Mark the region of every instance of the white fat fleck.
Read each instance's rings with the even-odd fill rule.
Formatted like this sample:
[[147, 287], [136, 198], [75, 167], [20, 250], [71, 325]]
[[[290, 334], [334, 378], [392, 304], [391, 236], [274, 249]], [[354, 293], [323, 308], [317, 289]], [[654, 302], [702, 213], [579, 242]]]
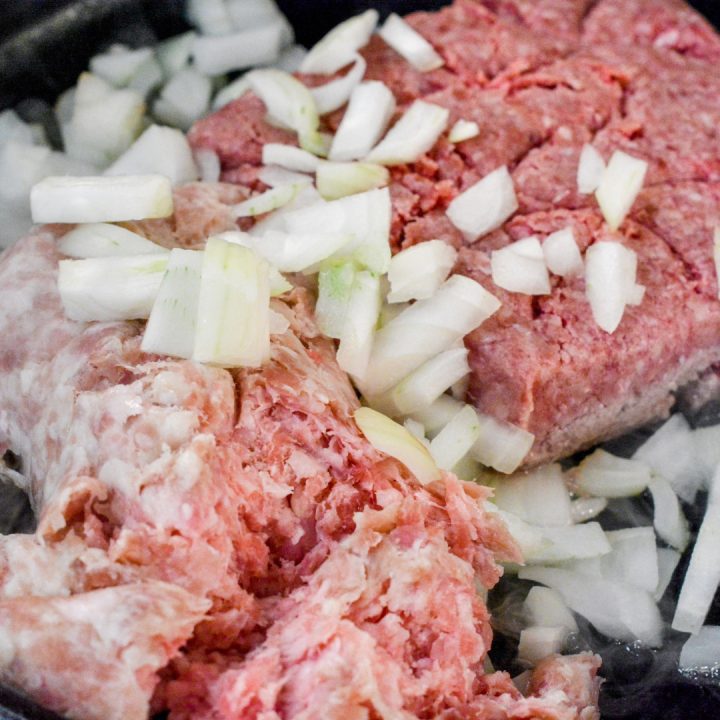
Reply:
[[99, 470], [98, 477], [101, 483], [109, 488], [115, 489], [125, 494], [135, 491], [134, 483], [132, 483], [132, 478], [137, 478], [138, 474], [137, 469], [121, 460], [114, 458], [104, 463]]
[[20, 385], [21, 393], [25, 395], [30, 393], [37, 379], [37, 364], [33, 363], [29, 363], [20, 370]]
[[193, 390], [187, 380], [181, 373], [169, 371], [163, 371], [156, 376], [150, 390], [150, 397], [152, 401], [160, 405], [170, 406], [175, 405], [183, 405], [190, 395]]
[[13, 638], [7, 630], [3, 628], [0, 632], [0, 667], [6, 668], [13, 662], [15, 655], [15, 645]]
[[288, 458], [287, 463], [296, 475], [298, 479], [303, 479], [315, 476], [321, 473], [321, 466], [316, 460], [300, 450], [294, 450]]
[[172, 448], [176, 448], [189, 441], [198, 427], [199, 421], [195, 412], [188, 410], [184, 410], [175, 412], [166, 417], [161, 425], [160, 430], [162, 441], [166, 443]]
[[193, 506], [189, 503], [182, 503], [180, 510], [184, 519], [189, 521], [192, 517], [193, 513]]
[[559, 137], [564, 140], [568, 141], [572, 139], [572, 131], [568, 127], [563, 125], [558, 128], [556, 132]]
[[195, 453], [193, 449], [187, 449], [179, 455], [175, 464], [175, 473], [177, 480], [175, 487], [180, 492], [185, 492], [189, 490], [200, 480], [205, 464], [203, 460]]
[[106, 395], [105, 406], [106, 410], [117, 424], [124, 425], [129, 418], [136, 416], [141, 415], [143, 411], [143, 404], [141, 399], [137, 396], [133, 394], [129, 394], [125, 387], [121, 387], [112, 389], [118, 392], [111, 392]]

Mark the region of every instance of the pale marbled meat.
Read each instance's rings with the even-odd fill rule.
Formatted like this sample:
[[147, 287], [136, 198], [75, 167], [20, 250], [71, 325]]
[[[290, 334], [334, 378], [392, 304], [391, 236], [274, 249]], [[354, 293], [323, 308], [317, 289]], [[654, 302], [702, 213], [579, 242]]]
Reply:
[[[39, 519], [36, 535], [0, 537], [0, 675], [49, 706], [79, 720], [139, 720], [168, 709], [172, 719], [284, 718], [476, 718], [480, 708], [494, 717], [571, 719], [596, 716], [598, 659], [585, 655], [565, 660], [575, 673], [522, 698], [505, 673], [484, 674], [483, 665], [492, 635], [487, 609], [476, 590], [494, 586], [501, 574], [497, 559], [518, 560], [518, 551], [503, 525], [481, 507], [489, 491], [449, 475], [426, 489], [398, 462], [377, 452], [365, 440], [351, 418], [359, 402], [347, 378], [335, 362], [333, 343], [317, 333], [307, 292], [298, 289], [272, 305], [289, 319], [290, 330], [273, 338], [270, 361], [260, 369], [234, 372], [140, 353], [141, 323], [78, 324], [65, 319], [57, 291], [57, 237], [69, 228], [58, 226], [37, 231], [0, 257], [0, 446], [23, 456], [25, 484]], [[207, 228], [233, 228], [229, 206], [241, 191], [227, 186], [189, 185], [176, 192], [174, 217], [132, 226], [166, 245], [200, 246]]]
[[[720, 309], [712, 251], [712, 229], [718, 222], [715, 184], [720, 180], [720, 75], [716, 72], [720, 38], [706, 21], [681, 0], [460, 0], [437, 13], [413, 13], [407, 20], [433, 44], [447, 65], [423, 75], [375, 36], [364, 50], [370, 78], [386, 81], [399, 100], [398, 114], [417, 97], [449, 108], [452, 120], [473, 119], [481, 126], [477, 137], [454, 146], [443, 137], [417, 163], [392, 169], [393, 249], [440, 237], [460, 249], [459, 270], [474, 277], [505, 302], [500, 314], [468, 337], [472, 369], [469, 398], [483, 411], [519, 424], [537, 436], [527, 463], [556, 459], [667, 414], [680, 387], [720, 360]], [[542, 238], [567, 224], [575, 228], [583, 248], [603, 238], [624, 242], [639, 253], [639, 281], [649, 287], [642, 305], [627, 309], [619, 329], [612, 337], [596, 327], [584, 291], [584, 280], [553, 280], [553, 295], [534, 299], [505, 293], [490, 280], [488, 252], [532, 232]], [[576, 175], [583, 144], [591, 143], [608, 159], [617, 148], [649, 162], [646, 187], [620, 233], [610, 236], [603, 224], [594, 197], [578, 194]], [[189, 135], [194, 145], [217, 150], [227, 178], [242, 181], [258, 163], [266, 129], [259, 130], [257, 100], [249, 95], [197, 124]], [[502, 163], [510, 167], [520, 205], [519, 213], [499, 232], [470, 244], [450, 223], [445, 212], [453, 197]], [[338, 111], [327, 118], [328, 128], [336, 128], [343, 115]]]

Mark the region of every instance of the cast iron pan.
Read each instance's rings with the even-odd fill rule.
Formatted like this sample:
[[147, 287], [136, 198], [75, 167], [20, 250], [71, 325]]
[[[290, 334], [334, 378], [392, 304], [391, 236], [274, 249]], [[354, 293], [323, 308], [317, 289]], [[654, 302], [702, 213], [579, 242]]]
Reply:
[[[0, 110], [18, 105], [26, 120], [41, 120], [50, 114], [50, 104], [60, 92], [74, 83], [92, 55], [112, 42], [124, 42], [133, 46], [147, 44], [187, 29], [181, 14], [184, 0], [0, 0]], [[686, 636], [670, 633], [663, 650], [658, 652], [607, 641], [584, 625], [582, 650], [589, 645], [603, 656], [604, 683], [601, 699], [602, 720], [684, 720], [697, 717], [720, 718], [720, 684], [717, 679], [682, 677], [677, 670], [677, 653]], [[450, 0], [277, 0], [295, 29], [298, 41], [309, 46], [341, 20], [370, 7], [375, 7], [386, 13], [439, 8]], [[0, 686], [0, 720], [62, 720], [58, 716], [41, 708], [13, 690]], [[491, 654], [496, 666], [512, 669], [513, 645], [499, 636]], [[720, 3], [716, 0], [696, 0], [692, 4], [720, 28]], [[677, 571], [666, 598], [676, 596], [688, 557]], [[707, 623], [720, 623], [720, 604], [717, 599]], [[666, 599], [661, 606], [665, 619], [672, 617], [672, 602]], [[696, 531], [702, 516], [699, 511], [689, 519]]]

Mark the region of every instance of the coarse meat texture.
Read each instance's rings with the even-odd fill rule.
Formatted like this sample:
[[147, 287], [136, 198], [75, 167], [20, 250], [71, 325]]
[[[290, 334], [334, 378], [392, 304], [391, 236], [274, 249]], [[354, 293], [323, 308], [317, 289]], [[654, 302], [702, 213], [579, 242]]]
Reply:
[[[541, 718], [561, 720], [597, 717], [599, 659], [589, 654], [552, 658], [534, 674], [534, 688], [523, 697], [506, 673], [483, 670], [493, 633], [483, 595], [501, 576], [500, 560], [519, 561], [518, 550], [501, 521], [483, 509], [489, 490], [447, 474], [426, 488], [401, 464], [373, 449], [352, 420], [358, 397], [336, 362], [334, 345], [316, 330], [309, 293], [299, 288], [273, 301], [273, 309], [287, 317], [290, 329], [272, 338], [271, 359], [261, 369], [230, 371], [141, 353], [141, 322], [79, 324], [65, 318], [57, 289], [58, 239], [69, 227], [43, 227], [0, 257], [0, 452], [9, 449], [23, 457], [23, 482], [39, 520], [36, 534], [0, 537], [0, 677], [30, 693], [46, 706], [78, 720], [140, 720], [167, 710], [172, 720], [408, 718]], [[166, 246], [200, 247], [210, 227], [216, 232], [234, 227], [230, 206], [244, 191], [231, 185], [190, 184], [176, 191], [173, 218], [132, 224], [133, 229]]]
[[[427, 73], [418, 72], [375, 35], [362, 52], [368, 62], [367, 78], [385, 81], [398, 99], [398, 115], [417, 97], [450, 109], [450, 125], [460, 118], [478, 122], [479, 135], [453, 146], [444, 136], [416, 163], [392, 169], [392, 242], [395, 250], [438, 237], [460, 249], [458, 270], [474, 277], [504, 302], [500, 312], [467, 338], [473, 372], [467, 396], [480, 410], [523, 427], [536, 435], [528, 465], [560, 458], [668, 413], [678, 391], [720, 360], [720, 308], [712, 250], [712, 231], [720, 222], [720, 75], [716, 72], [720, 38], [701, 16], [680, 0], [458, 0], [436, 13], [417, 12], [406, 18], [438, 50], [446, 65]], [[648, 288], [641, 306], [627, 308], [619, 328], [612, 336], [599, 329], [592, 317], [582, 278], [567, 281], [553, 276], [551, 296], [532, 297], [507, 293], [491, 282], [489, 252], [532, 233], [543, 239], [549, 232], [572, 226], [583, 249], [600, 240], [617, 240], [638, 252], [639, 282]], [[190, 135], [192, 144], [218, 151], [226, 180], [243, 183], [255, 178], [263, 142], [295, 139], [262, 122], [264, 107], [249, 94], [196, 125]], [[606, 160], [618, 148], [649, 163], [645, 188], [619, 232], [609, 233], [592, 195], [579, 195], [576, 178], [580, 152], [585, 142], [594, 145]], [[503, 163], [511, 169], [521, 209], [502, 229], [474, 242], [466, 241], [444, 213], [454, 196]], [[343, 119], [340, 110], [324, 118], [330, 131]], [[327, 78], [312, 76], [302, 78], [316, 86]]]

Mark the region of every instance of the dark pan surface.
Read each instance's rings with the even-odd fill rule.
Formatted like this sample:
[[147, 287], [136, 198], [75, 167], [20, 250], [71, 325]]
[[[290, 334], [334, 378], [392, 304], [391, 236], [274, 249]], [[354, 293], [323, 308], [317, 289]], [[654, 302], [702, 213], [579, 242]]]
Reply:
[[[91, 56], [114, 41], [139, 46], [180, 32], [187, 27], [182, 17], [183, 0], [0, 0], [0, 110], [22, 102], [21, 108], [28, 119], [37, 119], [49, 110], [48, 104], [63, 90], [73, 84]], [[686, 636], [671, 633], [663, 651], [657, 652], [616, 643], [610, 643], [589, 631], [593, 648], [603, 656], [603, 674], [606, 678], [601, 699], [603, 720], [683, 720], [720, 717], [720, 681], [707, 679], [691, 680], [680, 675], [676, 668], [677, 653]], [[295, 28], [298, 41], [310, 45], [339, 21], [370, 7], [376, 7], [386, 14], [391, 11], [402, 13], [423, 9], [435, 9], [450, 2], [443, 0], [277, 0]], [[61, 720], [58, 716], [42, 709], [10, 689], [0, 686], [0, 720]], [[720, 0], [695, 0], [692, 4], [720, 28]], [[514, 649], [499, 639], [492, 656], [499, 666], [512, 657]], [[675, 577], [669, 596], [676, 594], [687, 562], [687, 557]], [[714, 610], [708, 619], [709, 623], [720, 623], [720, 604], [716, 599]], [[672, 617], [672, 607], [667, 599], [661, 609], [666, 618]], [[702, 515], [699, 511], [691, 520], [696, 530]]]

